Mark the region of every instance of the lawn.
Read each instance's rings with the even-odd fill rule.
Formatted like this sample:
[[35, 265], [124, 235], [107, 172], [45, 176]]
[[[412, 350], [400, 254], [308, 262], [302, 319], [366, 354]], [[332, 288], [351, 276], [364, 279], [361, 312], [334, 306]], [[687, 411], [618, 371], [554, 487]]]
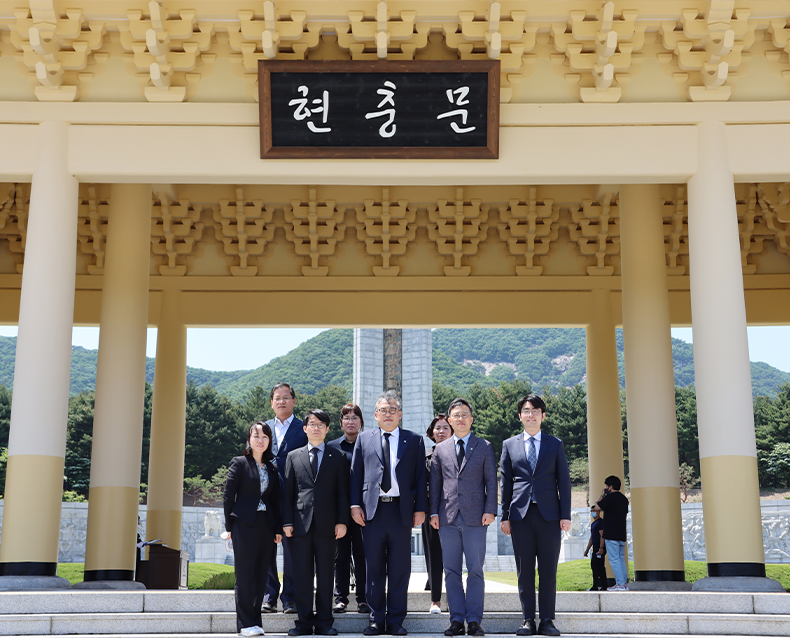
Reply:
[[[188, 589], [232, 589], [234, 585], [234, 570], [232, 566], [203, 563], [189, 563]], [[584, 559], [558, 564], [557, 583], [557, 591], [585, 591], [591, 586], [592, 582], [589, 560]], [[779, 581], [786, 591], [790, 591], [790, 565], [766, 564], [767, 576]], [[58, 575], [66, 578], [73, 584], [83, 581], [83, 563], [59, 563], [58, 568]], [[686, 580], [692, 583], [706, 576], [706, 563], [699, 561], [685, 561]], [[486, 572], [486, 579], [496, 582], [517, 586], [516, 572]], [[629, 579], [633, 580], [633, 562], [629, 562]]]
[[[589, 560], [583, 559], [559, 564], [557, 574], [557, 591], [586, 591], [592, 584], [592, 579]], [[779, 581], [786, 591], [790, 591], [790, 565], [774, 564], [766, 564], [766, 572], [768, 577]], [[701, 561], [685, 561], [685, 567], [686, 581], [692, 583], [706, 576], [706, 564]], [[517, 580], [515, 572], [488, 572], [484, 575], [488, 580], [516, 586]], [[633, 563], [632, 560], [629, 564], [629, 580], [633, 580]]]

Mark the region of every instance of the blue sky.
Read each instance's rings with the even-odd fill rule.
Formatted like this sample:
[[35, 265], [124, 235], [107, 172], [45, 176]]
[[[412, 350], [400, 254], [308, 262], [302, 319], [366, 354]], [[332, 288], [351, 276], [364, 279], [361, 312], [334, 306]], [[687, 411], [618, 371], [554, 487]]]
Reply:
[[[320, 333], [324, 329], [188, 329], [187, 364], [192, 367], [214, 370], [229, 370], [254, 369], [277, 357], [285, 354], [303, 342]], [[752, 361], [763, 361], [785, 372], [790, 372], [790, 326], [749, 327], [749, 338], [750, 357]], [[75, 328], [74, 327], [72, 343], [92, 350], [98, 347], [99, 328]], [[154, 358], [156, 349], [156, 329], [148, 329], [147, 355]], [[692, 328], [673, 328], [672, 336], [692, 343]], [[17, 330], [16, 326], [0, 326], [0, 336], [16, 336]]]

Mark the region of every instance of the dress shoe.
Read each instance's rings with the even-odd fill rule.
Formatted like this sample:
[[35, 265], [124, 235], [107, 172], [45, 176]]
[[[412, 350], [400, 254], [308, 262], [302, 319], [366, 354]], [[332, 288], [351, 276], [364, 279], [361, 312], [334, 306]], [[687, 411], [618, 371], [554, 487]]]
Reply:
[[358, 603], [358, 613], [370, 614], [371, 613], [371, 609], [369, 605], [365, 602], [362, 602]]
[[404, 629], [402, 625], [395, 623], [387, 623], [387, 633], [394, 636], [404, 636], [409, 633]]
[[558, 629], [554, 625], [552, 619], [541, 619], [538, 629], [538, 633], [541, 635], [550, 636], [559, 636], [561, 635]]
[[456, 636], [465, 634], [465, 630], [463, 622], [455, 620], [453, 620], [448, 628], [444, 632], [444, 636]]
[[262, 630], [259, 631], [259, 628], [256, 626], [252, 626], [250, 627], [242, 628], [239, 632], [240, 635], [246, 638], [255, 636], [262, 635]]
[[342, 602], [336, 602], [333, 608], [333, 613], [345, 613], [346, 611], [346, 604]]
[[485, 632], [484, 631], [478, 622], [474, 621], [470, 621], [467, 625], [467, 635], [472, 636], [484, 636]]
[[262, 612], [265, 613], [276, 613], [277, 611], [276, 603], [274, 604], [268, 602], [264, 602], [262, 605]]
[[363, 630], [362, 634], [366, 636], [375, 636], [383, 634], [383, 629], [380, 624], [375, 622], [371, 622], [368, 627]]
[[303, 629], [295, 627], [288, 631], [288, 636], [299, 636], [312, 635], [313, 633], [312, 629], [308, 630], [309, 629]]
[[315, 635], [328, 636], [338, 636], [338, 631], [333, 627], [328, 628], [320, 631], [317, 627], [314, 631]]
[[291, 601], [283, 603], [283, 613], [288, 614], [296, 614], [297, 612], [296, 606], [294, 602]]
[[534, 619], [525, 619], [519, 629], [517, 629], [516, 634], [518, 636], [528, 636], [537, 634], [537, 630], [536, 625]]

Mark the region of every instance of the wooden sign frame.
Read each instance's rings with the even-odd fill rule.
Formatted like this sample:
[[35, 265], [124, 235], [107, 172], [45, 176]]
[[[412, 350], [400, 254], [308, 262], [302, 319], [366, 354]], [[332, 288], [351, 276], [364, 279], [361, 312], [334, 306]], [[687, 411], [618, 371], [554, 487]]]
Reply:
[[[498, 159], [499, 146], [500, 62], [496, 60], [455, 61], [317, 61], [261, 60], [258, 67], [261, 159], [330, 159], [343, 158], [366, 159]], [[424, 73], [435, 74], [470, 73], [487, 73], [486, 146], [273, 146], [272, 97], [271, 78], [274, 73]]]

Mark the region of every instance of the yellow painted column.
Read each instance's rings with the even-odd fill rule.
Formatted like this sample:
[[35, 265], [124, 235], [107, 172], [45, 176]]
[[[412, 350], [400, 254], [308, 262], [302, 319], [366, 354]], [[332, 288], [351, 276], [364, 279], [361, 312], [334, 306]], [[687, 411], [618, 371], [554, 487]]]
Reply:
[[154, 383], [150, 445], [148, 485], [148, 501], [146, 525], [146, 540], [160, 539], [169, 547], [180, 550], [181, 544], [185, 434], [186, 354], [187, 332], [180, 316], [180, 290], [165, 290], [162, 294], [161, 311], [157, 334], [157, 347]]
[[590, 482], [590, 503], [596, 502], [607, 476], [616, 475], [623, 478], [624, 473], [619, 381], [615, 327], [612, 312], [610, 290], [592, 290], [591, 295], [591, 323], [586, 326], [587, 404], [587, 429]]
[[[698, 126], [699, 144], [699, 168], [688, 184], [688, 209], [690, 282], [699, 443], [708, 577], [765, 577], [764, 557], [749, 358], [739, 236], [733, 176], [729, 167], [724, 123], [706, 122]], [[737, 512], [737, 525], [732, 525], [733, 512]], [[736, 399], [732, 390], [738, 388]]]
[[[68, 125], [61, 122], [44, 122], [39, 125], [39, 150], [32, 181], [20, 305], [9, 441], [9, 448], [0, 552], [0, 576], [44, 577], [47, 587], [68, 586], [68, 582], [56, 576], [58, 553], [69, 393], [72, 331], [74, 306], [78, 212], [78, 182], [68, 171]], [[0, 583], [0, 589], [25, 588], [17, 577]]]
[[679, 486], [677, 431], [669, 306], [662, 221], [662, 196], [658, 185], [628, 185], [621, 187], [619, 203], [621, 242], [625, 376], [635, 581], [685, 583]]
[[106, 256], [101, 306], [101, 326], [98, 357], [85, 568], [85, 581], [134, 581], [145, 383], [145, 358], [148, 304], [148, 285], [152, 197], [150, 186], [117, 184], [111, 187]]

